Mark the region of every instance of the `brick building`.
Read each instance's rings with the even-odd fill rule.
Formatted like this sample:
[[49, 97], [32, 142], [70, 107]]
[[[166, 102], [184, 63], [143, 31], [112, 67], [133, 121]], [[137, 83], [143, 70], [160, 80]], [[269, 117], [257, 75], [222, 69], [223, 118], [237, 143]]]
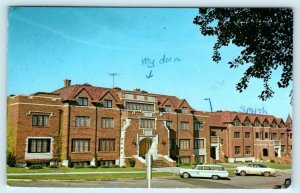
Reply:
[[[291, 118], [284, 124], [283, 120], [269, 115], [254, 115], [231, 112], [222, 112], [208, 113], [194, 110], [185, 99], [180, 99], [174, 96], [170, 96], [150, 93], [137, 89], [133, 91], [128, 91], [117, 88], [110, 89], [92, 86], [88, 84], [78, 85], [71, 85], [71, 80], [65, 80], [64, 87], [50, 93], [39, 92], [26, 96], [21, 95], [8, 97], [8, 132], [11, 143], [8, 144], [8, 150], [16, 155], [17, 162], [29, 165], [33, 163], [53, 163], [58, 162], [65, 166], [71, 166], [75, 164], [100, 165], [129, 165], [131, 160], [135, 160], [135, 165], [142, 168], [145, 163], [145, 155], [148, 151], [153, 155], [154, 163], [161, 166], [173, 166], [177, 163], [201, 163], [221, 161], [254, 161], [258, 159], [268, 160], [291, 156]], [[258, 119], [260, 126], [256, 125]]]

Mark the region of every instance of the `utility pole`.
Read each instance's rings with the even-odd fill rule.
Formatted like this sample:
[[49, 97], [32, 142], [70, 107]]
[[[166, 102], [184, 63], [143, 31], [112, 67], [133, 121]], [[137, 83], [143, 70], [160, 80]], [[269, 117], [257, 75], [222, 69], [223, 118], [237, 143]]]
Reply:
[[111, 88], [114, 88], [114, 79], [116, 75], [120, 75], [117, 73], [109, 73], [109, 75], [113, 77], [113, 87]]
[[203, 100], [208, 100], [210, 105], [210, 110], [212, 113], [212, 108], [211, 99], [210, 98], [206, 98]]

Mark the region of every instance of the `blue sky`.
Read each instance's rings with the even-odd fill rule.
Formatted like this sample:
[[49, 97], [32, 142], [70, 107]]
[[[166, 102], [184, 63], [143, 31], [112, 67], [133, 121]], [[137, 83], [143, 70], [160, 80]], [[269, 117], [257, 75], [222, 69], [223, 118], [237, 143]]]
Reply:
[[[78, 84], [89, 83], [95, 86], [112, 87], [112, 77], [107, 74], [114, 72], [119, 74], [115, 79], [115, 86], [130, 90], [138, 88], [154, 93], [172, 95], [187, 99], [191, 106], [198, 110], [210, 111], [209, 103], [203, 98], [210, 98], [214, 110], [222, 110], [242, 111], [242, 107], [256, 109], [264, 108], [265, 112], [285, 119], [292, 111], [289, 94], [292, 87], [285, 89], [278, 89], [276, 83], [280, 78], [281, 68], [274, 72], [271, 80], [275, 94], [270, 100], [264, 102], [257, 98], [263, 88], [261, 80], [251, 79], [248, 89], [241, 93], [236, 91], [235, 86], [246, 68], [230, 69], [227, 63], [239, 54], [240, 49], [233, 46], [222, 48], [222, 60], [218, 64], [212, 61], [212, 48], [216, 39], [212, 37], [205, 37], [201, 35], [197, 26], [193, 24], [193, 18], [198, 14], [198, 9], [193, 8], [73, 8], [19, 7], [9, 9], [7, 95], [14, 94], [28, 94], [40, 91], [50, 92], [63, 86], [63, 80], [67, 78], [72, 80], [72, 84]], [[144, 58], [149, 58], [154, 64], [142, 64]], [[153, 76], [148, 78], [150, 71]]]

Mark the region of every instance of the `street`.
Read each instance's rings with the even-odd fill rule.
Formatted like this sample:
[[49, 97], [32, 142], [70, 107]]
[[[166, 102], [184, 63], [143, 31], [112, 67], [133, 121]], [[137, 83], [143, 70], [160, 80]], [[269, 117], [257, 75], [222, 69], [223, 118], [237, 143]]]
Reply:
[[[212, 179], [195, 178], [183, 179], [179, 177], [159, 178], [153, 179], [151, 186], [153, 188], [203, 188], [226, 189], [272, 189], [274, 185], [278, 185], [283, 183], [285, 178], [291, 177], [291, 173], [278, 173], [276, 177], [252, 176], [234, 176], [229, 179], [212, 180]], [[147, 180], [123, 180], [101, 181], [29, 181], [9, 180], [8, 183], [9, 186], [24, 187], [65, 187], [96, 188], [147, 188]]]

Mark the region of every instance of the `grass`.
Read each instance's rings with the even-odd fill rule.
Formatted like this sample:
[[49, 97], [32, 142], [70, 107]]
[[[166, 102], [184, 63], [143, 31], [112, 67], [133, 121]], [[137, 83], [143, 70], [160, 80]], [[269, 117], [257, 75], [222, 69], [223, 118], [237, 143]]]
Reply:
[[[146, 177], [146, 173], [129, 173], [131, 174], [125, 173], [120, 173], [116, 174], [86, 174], [74, 175], [70, 174], [64, 175], [39, 175], [19, 176], [7, 176], [7, 180], [11, 179], [30, 180], [35, 180], [33, 181], [40, 180], [82, 180], [89, 181], [106, 180], [127, 179], [145, 179]], [[153, 178], [157, 177], [172, 176], [179, 176], [176, 174], [165, 172], [154, 172], [156, 173], [152, 173]]]
[[143, 168], [68, 168], [64, 167], [56, 168], [47, 168], [32, 170], [34, 169], [23, 168], [7, 167], [7, 173], [47, 173], [66, 172], [103, 172], [118, 171], [122, 172], [123, 171], [145, 171], [145, 169]]

